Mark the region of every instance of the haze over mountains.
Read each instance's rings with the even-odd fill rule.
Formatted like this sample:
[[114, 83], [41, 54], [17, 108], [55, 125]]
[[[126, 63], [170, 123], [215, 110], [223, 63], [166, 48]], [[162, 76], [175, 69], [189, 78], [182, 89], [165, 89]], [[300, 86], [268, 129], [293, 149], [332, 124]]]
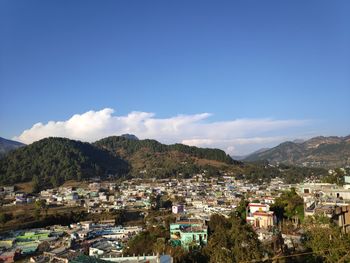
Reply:
[[331, 137], [318, 136], [305, 141], [298, 140], [293, 142], [285, 142], [273, 148], [253, 153], [243, 158], [243, 161], [257, 161], [266, 160], [273, 164], [282, 163], [292, 165], [329, 168], [349, 166], [350, 164], [350, 135], [345, 137], [329, 136]]
[[0, 158], [6, 155], [7, 153], [20, 147], [25, 146], [25, 144], [15, 141], [2, 138], [1, 136], [0, 138]]

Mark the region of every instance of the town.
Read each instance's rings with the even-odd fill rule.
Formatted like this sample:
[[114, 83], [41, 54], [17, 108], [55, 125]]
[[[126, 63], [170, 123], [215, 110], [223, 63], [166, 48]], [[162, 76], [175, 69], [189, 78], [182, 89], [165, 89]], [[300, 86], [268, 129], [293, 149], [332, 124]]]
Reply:
[[[92, 262], [179, 262], [175, 255], [165, 254], [164, 245], [191, 251], [207, 245], [210, 234], [208, 230], [208, 223], [214, 214], [227, 218], [233, 213], [239, 213], [255, 232], [260, 242], [267, 246], [273, 246], [276, 253], [284, 249], [301, 252], [305, 250], [303, 243], [304, 230], [299, 224], [300, 218], [321, 215], [328, 218], [346, 233], [350, 230], [350, 176], [343, 177], [345, 184], [341, 186], [309, 179], [300, 184], [285, 184], [281, 178], [273, 178], [269, 184], [253, 184], [243, 180], [238, 180], [230, 174], [211, 178], [202, 173], [193, 175], [191, 179], [130, 179], [118, 183], [111, 181], [102, 181], [97, 178], [76, 186], [63, 186], [56, 188], [42, 190], [37, 194], [28, 194], [18, 191], [12, 186], [1, 188], [0, 195], [2, 200], [1, 215], [2, 232], [0, 236], [0, 262], [13, 262], [19, 260], [34, 262], [87, 262], [92, 259], [101, 260]], [[90, 220], [71, 219], [64, 224], [56, 223], [34, 228], [15, 228], [11, 223], [15, 215], [5, 211], [15, 211], [17, 207], [33, 207], [36, 220], [48, 217], [51, 210], [62, 208], [91, 216]], [[136, 237], [151, 227], [157, 227], [162, 226], [166, 237], [150, 240], [153, 251], [136, 250], [138, 254], [130, 249], [130, 245]], [[288, 222], [273, 208], [285, 192], [295, 193], [301, 200], [302, 211], [296, 207]], [[283, 237], [277, 247], [276, 246], [276, 235]], [[293, 227], [287, 224], [292, 222]]]

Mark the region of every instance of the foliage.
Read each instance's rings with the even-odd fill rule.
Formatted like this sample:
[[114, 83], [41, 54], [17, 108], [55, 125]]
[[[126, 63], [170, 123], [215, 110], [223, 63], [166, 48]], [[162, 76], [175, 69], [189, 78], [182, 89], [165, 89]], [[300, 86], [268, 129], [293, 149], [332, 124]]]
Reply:
[[306, 240], [305, 245], [314, 252], [315, 255], [324, 262], [350, 262], [350, 235], [342, 233], [339, 227], [331, 225], [327, 227], [328, 226], [317, 224], [312, 224], [310, 228], [310, 225], [306, 234]]
[[333, 170], [334, 171], [323, 178], [322, 182], [327, 183], [335, 184], [340, 185], [344, 185], [345, 181], [344, 180], [344, 176], [347, 174], [345, 168], [344, 170], [337, 168]]
[[[135, 177], [146, 177], [167, 178], [171, 177], [184, 178], [188, 178], [192, 175], [200, 172], [205, 169], [209, 169], [214, 166], [227, 166], [231, 164], [238, 164], [234, 160], [223, 151], [218, 149], [211, 149], [192, 147], [180, 144], [168, 145], [162, 144], [154, 140], [130, 140], [123, 137], [113, 136], [98, 141], [93, 144], [100, 148], [107, 150], [116, 156], [126, 159], [132, 165], [131, 175]], [[218, 169], [212, 168], [215, 170], [209, 172], [214, 174], [218, 174]]]
[[115, 213], [115, 224], [118, 225], [123, 225], [127, 219], [125, 210], [120, 209], [122, 210], [117, 210]]
[[230, 164], [234, 162], [231, 157], [221, 150], [217, 149], [201, 148], [179, 144], [167, 145], [159, 143], [158, 141], [146, 139], [147, 140], [131, 140], [124, 137], [118, 136], [111, 136], [98, 141], [94, 144], [97, 146], [108, 150], [114, 152], [118, 149], [122, 149], [129, 155], [134, 153], [144, 148], [150, 149], [150, 152], [154, 153], [158, 152], [159, 153], [166, 152], [175, 151], [183, 153], [199, 158], [219, 161], [224, 162]]
[[323, 168], [317, 168], [301, 167], [282, 164], [281, 165], [280, 163], [279, 168], [281, 172], [281, 175], [286, 183], [291, 184], [300, 183], [306, 178], [321, 178], [327, 175], [327, 170]]
[[242, 198], [239, 203], [235, 210], [238, 216], [243, 220], [247, 219], [246, 218], [246, 209], [249, 203], [245, 198]]
[[263, 257], [263, 249], [261, 244], [258, 239], [256, 234], [250, 225], [249, 225], [236, 214], [231, 214], [230, 218], [226, 218], [218, 215], [213, 215], [210, 220], [209, 226], [212, 233], [209, 239], [208, 244], [204, 249], [204, 253], [208, 258], [210, 262], [237, 262], [249, 260], [261, 260]]
[[280, 197], [276, 198], [275, 203], [271, 206], [271, 210], [275, 212], [276, 216], [280, 219], [286, 218], [290, 220], [303, 220], [304, 216], [304, 203], [302, 198], [296, 193], [295, 188], [292, 188], [292, 189], [284, 191], [281, 195]]
[[4, 224], [11, 220], [13, 217], [14, 216], [10, 213], [0, 213], [0, 224]]
[[160, 245], [161, 241], [158, 240], [163, 239], [169, 238], [168, 237], [168, 233], [164, 227], [162, 226], [158, 226], [156, 227], [151, 227], [145, 231], [142, 232], [135, 236], [128, 242], [127, 247], [125, 253], [131, 255], [136, 254], [134, 255], [151, 254], [161, 249], [162, 249]]
[[40, 185], [40, 181], [37, 175], [34, 175], [32, 179], [32, 191], [33, 193], [37, 193], [39, 192], [41, 187]]
[[39, 141], [27, 146], [18, 149], [8, 154], [5, 158], [0, 160], [0, 184], [11, 184], [30, 181], [32, 180], [34, 192], [38, 192], [43, 185], [57, 186], [67, 180], [79, 180], [93, 176], [103, 176], [109, 174], [122, 175], [128, 172], [128, 164], [124, 161], [90, 144], [62, 138], [48, 138]]
[[258, 161], [260, 162], [249, 163], [245, 164], [243, 172], [244, 172], [245, 176], [239, 176], [245, 179], [252, 183], [260, 183], [264, 182], [269, 183], [272, 178], [280, 177], [285, 183], [289, 184], [300, 183], [306, 178], [323, 178], [328, 173], [326, 169], [322, 168], [315, 168], [301, 167], [289, 165], [281, 164], [277, 166], [271, 166], [268, 162], [264, 161]]

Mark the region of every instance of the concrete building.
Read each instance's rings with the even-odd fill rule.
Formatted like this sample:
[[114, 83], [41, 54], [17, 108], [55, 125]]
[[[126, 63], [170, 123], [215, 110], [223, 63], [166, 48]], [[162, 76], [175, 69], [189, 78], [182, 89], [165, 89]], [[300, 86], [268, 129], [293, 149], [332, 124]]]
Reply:
[[273, 211], [270, 211], [270, 206], [266, 204], [254, 203], [249, 203], [247, 207], [246, 220], [249, 223], [254, 227], [258, 228], [267, 229], [275, 225], [276, 219]]
[[185, 209], [183, 204], [179, 204], [177, 205], [173, 205], [172, 208], [172, 213], [175, 214], [181, 214], [185, 212]]
[[201, 246], [207, 243], [208, 234], [208, 230], [206, 226], [203, 221], [199, 220], [186, 219], [186, 220], [177, 221], [176, 223], [170, 224], [170, 241], [173, 246], [177, 246], [179, 245], [186, 249], [190, 249], [191, 246]]

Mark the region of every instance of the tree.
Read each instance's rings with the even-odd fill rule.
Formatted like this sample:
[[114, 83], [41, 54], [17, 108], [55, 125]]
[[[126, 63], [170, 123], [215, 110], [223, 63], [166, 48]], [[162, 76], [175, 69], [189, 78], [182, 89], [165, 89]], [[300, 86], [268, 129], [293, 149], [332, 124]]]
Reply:
[[115, 214], [115, 224], [118, 225], [123, 225], [126, 219], [126, 211], [123, 209], [119, 209], [121, 210], [117, 210]]
[[256, 234], [252, 228], [238, 215], [233, 213], [228, 219], [221, 216], [215, 215], [211, 216], [209, 226], [212, 232], [207, 245], [204, 249], [204, 253], [208, 256], [210, 262], [237, 262], [249, 260], [262, 260], [264, 251], [262, 246], [258, 239]]
[[34, 193], [38, 193], [40, 190], [40, 181], [38, 176], [36, 175], [34, 175], [32, 179], [32, 192]]
[[296, 193], [295, 188], [293, 188], [290, 190], [284, 191], [280, 197], [275, 200], [275, 204], [271, 205], [271, 210], [275, 212], [276, 215], [279, 220], [286, 218], [295, 222], [298, 223], [303, 220], [304, 216], [304, 203], [302, 198]]
[[343, 234], [339, 227], [332, 225], [328, 226], [317, 224], [311, 224], [308, 226], [306, 226], [308, 230], [306, 234], [306, 240], [305, 245], [314, 252], [316, 256], [324, 262], [350, 262], [350, 238], [349, 234]]
[[38, 220], [39, 220], [41, 212], [44, 208], [45, 211], [47, 216], [47, 208], [48, 210], [46, 203], [46, 201], [41, 199], [40, 200], [36, 200], [34, 204], [35, 210], [35, 219]]
[[133, 255], [133, 254], [138, 255], [147, 254], [151, 254], [153, 249], [153, 245], [156, 241], [156, 237], [155, 237], [148, 231], [143, 231], [137, 235], [132, 238], [128, 243], [128, 248], [127, 246], [126, 254]]
[[244, 220], [246, 219], [246, 215], [247, 207], [249, 203], [245, 198], [242, 198], [240, 201], [239, 205], [237, 206], [235, 210], [236, 210], [237, 214]]
[[157, 240], [154, 244], [153, 247], [153, 251], [156, 253], [160, 254], [164, 254], [166, 246], [165, 242], [165, 238], [157, 238]]
[[13, 217], [14, 216], [10, 213], [0, 213], [0, 223], [4, 225], [6, 223], [12, 219]]

